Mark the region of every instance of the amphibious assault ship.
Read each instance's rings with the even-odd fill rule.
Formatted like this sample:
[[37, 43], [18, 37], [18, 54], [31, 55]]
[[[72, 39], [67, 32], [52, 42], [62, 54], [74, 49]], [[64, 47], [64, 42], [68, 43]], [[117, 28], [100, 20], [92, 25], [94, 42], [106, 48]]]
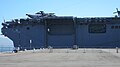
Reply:
[[112, 17], [96, 17], [82, 18], [70, 16], [57, 16], [53, 13], [45, 13], [42, 11], [35, 13], [35, 15], [27, 14], [25, 14], [29, 17], [25, 19], [15, 19], [11, 21], [7, 21], [1, 24], [3, 25], [3, 26], [1, 30], [3, 35], [7, 36], [9, 38], [13, 41], [14, 45], [14, 47], [18, 47], [21, 49], [31, 49], [35, 48], [37, 49], [42, 48], [46, 48], [50, 46], [54, 48], [71, 48], [75, 46], [77, 46], [81, 48], [83, 47], [88, 48], [109, 48], [120, 47], [120, 11], [116, 10], [118, 11], [113, 13], [118, 13], [118, 16]]

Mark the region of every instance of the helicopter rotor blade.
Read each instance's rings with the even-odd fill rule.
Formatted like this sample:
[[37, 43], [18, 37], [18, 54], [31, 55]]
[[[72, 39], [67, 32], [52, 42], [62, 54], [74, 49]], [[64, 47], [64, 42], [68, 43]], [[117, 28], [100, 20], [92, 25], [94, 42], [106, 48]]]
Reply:
[[119, 12], [113, 12], [113, 14], [117, 13]]
[[118, 13], [118, 8], [116, 8], [116, 9]]

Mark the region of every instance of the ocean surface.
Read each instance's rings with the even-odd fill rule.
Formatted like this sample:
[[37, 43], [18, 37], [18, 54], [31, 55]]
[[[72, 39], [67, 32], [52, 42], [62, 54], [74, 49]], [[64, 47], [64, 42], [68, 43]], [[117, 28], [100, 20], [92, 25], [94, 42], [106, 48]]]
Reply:
[[8, 45], [0, 45], [0, 52], [9, 52], [14, 50], [14, 46]]

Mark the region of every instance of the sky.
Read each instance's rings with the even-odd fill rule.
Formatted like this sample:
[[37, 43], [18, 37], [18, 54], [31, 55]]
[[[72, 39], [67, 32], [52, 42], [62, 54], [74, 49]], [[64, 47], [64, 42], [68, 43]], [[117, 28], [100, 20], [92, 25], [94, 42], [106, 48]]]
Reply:
[[[2, 28], [2, 25], [1, 24], [5, 18], [5, 21], [8, 21], [14, 19], [26, 18], [26, 13], [31, 14], [33, 14], [39, 11], [52, 12], [59, 16], [66, 16], [83, 17], [114, 17], [113, 12], [117, 11], [116, 10], [116, 8], [119, 8], [120, 10], [120, 0], [0, 0], [0, 28]], [[9, 38], [2, 36], [4, 35], [0, 35], [0, 45], [13, 45], [13, 43]], [[0, 33], [1, 34], [1, 31]]]

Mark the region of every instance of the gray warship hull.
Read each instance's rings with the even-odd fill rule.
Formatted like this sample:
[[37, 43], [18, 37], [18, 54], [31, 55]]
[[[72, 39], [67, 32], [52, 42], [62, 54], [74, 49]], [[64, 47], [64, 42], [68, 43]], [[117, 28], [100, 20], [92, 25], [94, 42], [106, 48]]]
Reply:
[[36, 19], [35, 18], [31, 18], [16, 20], [18, 19], [12, 20], [14, 21], [6, 22], [2, 23], [3, 26], [1, 30], [3, 35], [7, 36], [9, 38], [13, 41], [14, 45], [14, 47], [20, 47], [21, 49], [25, 49], [42, 48], [46, 48], [50, 46], [54, 48], [71, 48], [75, 45], [82, 48], [82, 47], [87, 48], [111, 48], [120, 47], [120, 18], [118, 17], [104, 17], [86, 18], [80, 18], [69, 16], [55, 16], [53, 17], [44, 17]]

